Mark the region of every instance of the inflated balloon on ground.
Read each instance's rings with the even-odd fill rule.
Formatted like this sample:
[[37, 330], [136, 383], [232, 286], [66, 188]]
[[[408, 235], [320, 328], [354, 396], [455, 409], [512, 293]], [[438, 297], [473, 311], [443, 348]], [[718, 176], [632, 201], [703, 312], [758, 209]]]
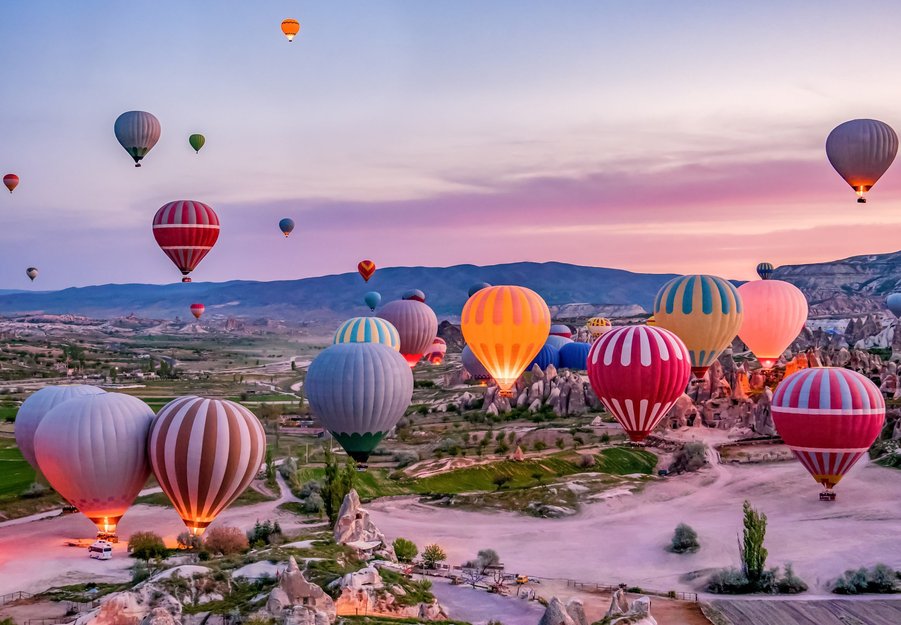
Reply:
[[742, 324], [738, 334], [740, 338], [754, 354], [764, 369], [771, 368], [804, 328], [808, 313], [808, 304], [805, 296], [798, 288], [791, 284], [780, 280], [766, 279], [744, 283], [738, 289], [744, 309]]
[[423, 301], [425, 297], [421, 290], [413, 290], [404, 294], [410, 298], [391, 301], [380, 308], [380, 316], [390, 322], [398, 331], [401, 343], [400, 351], [411, 367], [415, 366], [430, 347], [437, 334], [438, 326], [437, 317], [432, 309]]
[[333, 344], [348, 343], [378, 343], [386, 345], [397, 352], [401, 350], [401, 339], [397, 329], [388, 320], [378, 317], [354, 317], [342, 323], [337, 330], [333, 338]]
[[586, 326], [591, 337], [595, 339], [611, 329], [612, 325], [608, 319], [601, 317], [593, 317], [588, 320]]

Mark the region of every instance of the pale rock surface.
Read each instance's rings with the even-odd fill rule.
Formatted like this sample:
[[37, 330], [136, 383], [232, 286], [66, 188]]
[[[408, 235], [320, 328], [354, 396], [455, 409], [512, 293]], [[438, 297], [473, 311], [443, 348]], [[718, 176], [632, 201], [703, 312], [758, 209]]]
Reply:
[[353, 488], [345, 497], [342, 503], [334, 529], [334, 538], [336, 543], [344, 545], [351, 543], [369, 543], [376, 542], [380, 543], [375, 552], [392, 561], [396, 561], [396, 556], [382, 533], [375, 525], [370, 518], [369, 512], [362, 507], [359, 496]]

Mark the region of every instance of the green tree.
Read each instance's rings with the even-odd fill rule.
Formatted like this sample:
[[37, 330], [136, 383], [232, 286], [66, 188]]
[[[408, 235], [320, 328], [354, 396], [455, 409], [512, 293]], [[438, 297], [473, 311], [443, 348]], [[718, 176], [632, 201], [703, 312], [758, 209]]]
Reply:
[[348, 458], [343, 468], [339, 464], [338, 458], [332, 450], [330, 445], [325, 445], [324, 450], [325, 475], [321, 493], [323, 499], [326, 515], [333, 525], [337, 520], [341, 505], [346, 495], [353, 489], [356, 476], [356, 468], [352, 459]]
[[753, 587], [757, 586], [765, 569], [768, 552], [764, 546], [767, 523], [767, 516], [753, 509], [749, 501], [745, 500], [743, 504], [744, 522], [743, 538], [739, 545], [742, 564], [742, 570], [748, 580]]
[[425, 568], [432, 569], [436, 568], [437, 565], [447, 559], [447, 553], [437, 544], [431, 544], [426, 546], [422, 554], [422, 560]]
[[696, 552], [700, 547], [696, 531], [688, 525], [684, 523], [680, 523], [674, 530], [674, 534], [671, 540], [670, 551], [677, 553]]
[[267, 483], [271, 486], [276, 486], [276, 470], [273, 461], [273, 451], [271, 446], [267, 446], [265, 458]]
[[408, 563], [413, 561], [418, 554], [418, 549], [414, 542], [404, 538], [399, 537], [393, 541], [393, 548], [397, 559], [401, 562]]
[[168, 553], [161, 537], [156, 533], [149, 531], [140, 531], [131, 535], [128, 544], [128, 550], [134, 558], [148, 561], [155, 558], [164, 558]]
[[282, 410], [280, 405], [276, 404], [263, 403], [261, 407], [261, 420], [267, 425], [269, 430], [274, 436], [276, 449], [279, 449], [280, 437], [280, 421]]

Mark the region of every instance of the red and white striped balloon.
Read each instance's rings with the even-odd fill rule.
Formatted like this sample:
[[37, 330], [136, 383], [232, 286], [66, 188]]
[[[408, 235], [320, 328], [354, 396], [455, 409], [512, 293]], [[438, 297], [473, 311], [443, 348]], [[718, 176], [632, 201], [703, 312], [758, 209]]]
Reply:
[[190, 200], [181, 200], [168, 203], [158, 210], [153, 219], [153, 233], [158, 245], [183, 274], [182, 282], [192, 282], [188, 276], [213, 247], [218, 239], [220, 228], [219, 220], [214, 210], [204, 203]]
[[836, 485], [873, 443], [883, 427], [885, 416], [885, 404], [881, 392], [873, 382], [857, 372], [837, 367], [822, 367], [801, 370], [785, 378], [776, 389], [772, 406], [773, 420], [779, 434], [815, 480], [829, 490]]
[[640, 442], [646, 438], [685, 390], [691, 375], [690, 357], [684, 344], [674, 333], [659, 327], [638, 325], [617, 327], [597, 338], [588, 355], [587, 366], [590, 383], [599, 398], [622, 426], [633, 442]]

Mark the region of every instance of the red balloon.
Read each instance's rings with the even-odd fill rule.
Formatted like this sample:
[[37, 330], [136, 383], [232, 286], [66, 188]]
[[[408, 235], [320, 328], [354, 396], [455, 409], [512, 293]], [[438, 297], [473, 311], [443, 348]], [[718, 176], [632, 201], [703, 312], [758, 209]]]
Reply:
[[218, 239], [220, 226], [218, 217], [211, 207], [201, 202], [189, 200], [180, 200], [166, 204], [158, 210], [153, 220], [153, 233], [157, 243], [166, 254], [183, 274], [182, 282], [192, 282], [188, 276], [213, 247]]
[[358, 264], [358, 271], [363, 278], [367, 283], [374, 273], [376, 269], [376, 265], [372, 261], [367, 259], [362, 261]]
[[591, 385], [598, 397], [622, 426], [633, 442], [640, 442], [646, 438], [685, 390], [691, 376], [690, 356], [683, 342], [674, 333], [656, 326], [635, 325], [616, 327], [598, 338], [592, 346], [587, 359], [587, 369]]
[[11, 194], [13, 191], [19, 183], [19, 177], [15, 174], [7, 174], [3, 176], [3, 183], [5, 185]]
[[202, 316], [205, 310], [205, 305], [201, 303], [195, 303], [190, 306], [191, 313], [197, 320]]
[[881, 392], [873, 382], [857, 372], [837, 367], [822, 367], [801, 370], [785, 378], [776, 389], [772, 405], [772, 415], [778, 433], [812, 476], [828, 490], [836, 485], [848, 471], [871, 446], [882, 429], [885, 418], [885, 404]]

